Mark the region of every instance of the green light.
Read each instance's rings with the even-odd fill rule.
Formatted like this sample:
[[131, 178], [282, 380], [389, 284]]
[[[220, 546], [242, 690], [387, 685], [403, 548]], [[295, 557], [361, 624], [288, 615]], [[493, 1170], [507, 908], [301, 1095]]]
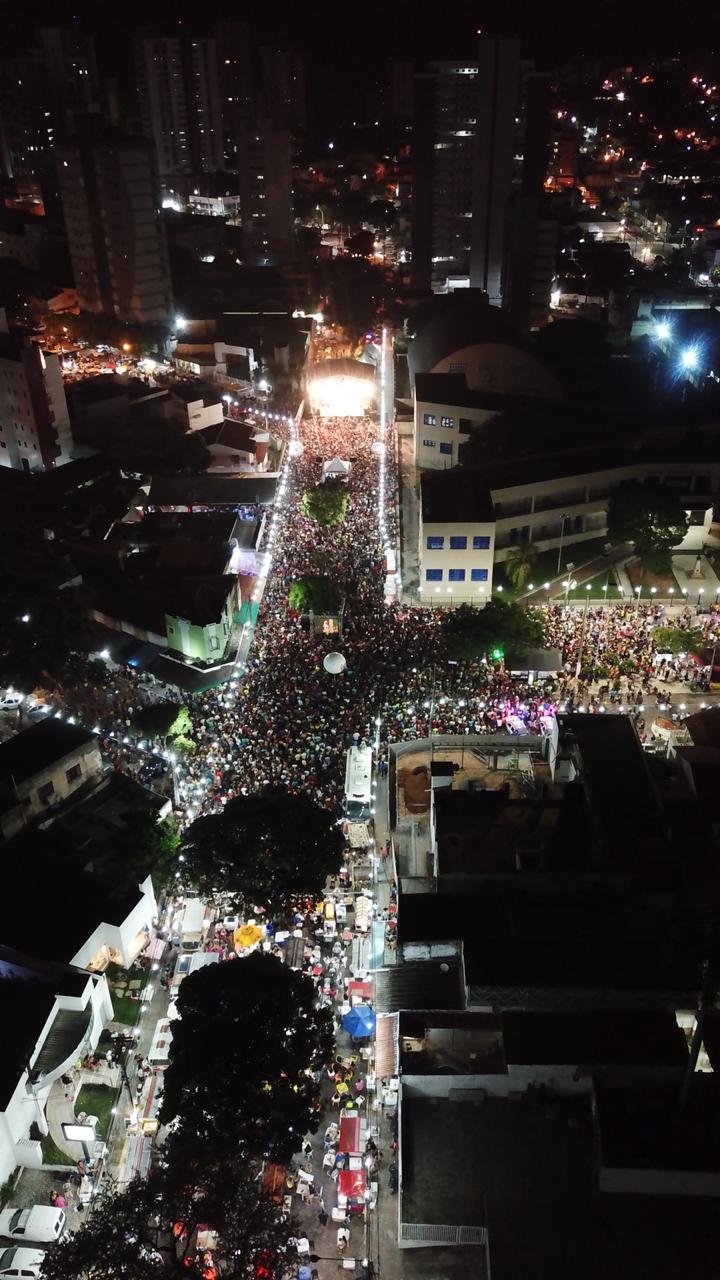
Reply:
[[504, 649], [498, 647], [490, 651], [490, 656], [492, 660], [497, 661], [501, 661], [504, 657]]

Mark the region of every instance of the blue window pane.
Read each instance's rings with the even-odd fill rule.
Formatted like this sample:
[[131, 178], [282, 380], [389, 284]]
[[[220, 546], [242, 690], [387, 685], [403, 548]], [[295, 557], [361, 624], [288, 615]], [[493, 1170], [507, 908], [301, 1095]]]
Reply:
[[450, 582], [464, 582], [466, 574], [464, 569], [450, 569], [448, 574]]
[[473, 536], [473, 550], [490, 549], [490, 536]]
[[442, 569], [431, 568], [426, 570], [426, 581], [442, 581], [443, 573]]
[[450, 549], [459, 550], [463, 550], [467, 549], [467, 536], [450, 536]]
[[428, 536], [426, 543], [428, 550], [442, 550], [444, 547], [444, 536]]
[[448, 442], [441, 442], [439, 447], [442, 454], [452, 455], [452, 444]]
[[476, 568], [471, 570], [471, 580], [474, 582], [486, 582], [488, 579], [488, 570]]

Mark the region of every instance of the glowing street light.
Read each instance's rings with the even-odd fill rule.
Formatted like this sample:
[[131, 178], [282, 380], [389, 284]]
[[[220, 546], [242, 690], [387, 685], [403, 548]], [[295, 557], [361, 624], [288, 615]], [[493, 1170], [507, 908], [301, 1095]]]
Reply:
[[665, 340], [670, 339], [671, 333], [670, 325], [666, 322], [661, 322], [656, 326], [655, 335], [659, 340]]
[[692, 370], [696, 368], [698, 364], [698, 354], [695, 348], [686, 348], [681, 357], [683, 368], [688, 370]]

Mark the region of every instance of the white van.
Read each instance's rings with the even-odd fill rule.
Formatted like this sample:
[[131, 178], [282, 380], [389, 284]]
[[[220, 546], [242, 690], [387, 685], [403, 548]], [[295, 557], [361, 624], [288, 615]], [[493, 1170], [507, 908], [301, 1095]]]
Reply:
[[64, 1210], [52, 1206], [36, 1205], [29, 1208], [9, 1208], [0, 1212], [0, 1235], [25, 1243], [26, 1241], [46, 1243], [58, 1240], [65, 1229], [66, 1217]]
[[180, 931], [182, 951], [196, 951], [202, 947], [209, 927], [210, 920], [209, 913], [204, 903], [199, 899], [188, 899], [185, 904]]
[[371, 747], [353, 746], [348, 750], [346, 760], [345, 799], [345, 811], [348, 821], [365, 821], [370, 818], [372, 806], [372, 751]]

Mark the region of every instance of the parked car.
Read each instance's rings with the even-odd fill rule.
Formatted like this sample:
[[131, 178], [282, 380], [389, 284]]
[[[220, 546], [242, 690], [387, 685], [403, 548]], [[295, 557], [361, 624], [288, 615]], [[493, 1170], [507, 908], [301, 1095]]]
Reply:
[[0, 700], [0, 710], [16, 710], [21, 706], [24, 701], [24, 695], [12, 690], [8, 689], [5, 694]]
[[138, 772], [138, 777], [141, 782], [148, 782], [160, 777], [166, 773], [167, 769], [167, 765], [165, 761], [158, 758], [149, 761], [142, 766]]
[[9, 1208], [0, 1212], [0, 1237], [8, 1237], [14, 1240], [24, 1241], [52, 1242], [58, 1240], [65, 1230], [66, 1218], [64, 1210], [52, 1206], [34, 1205], [28, 1208]]
[[0, 1279], [10, 1278], [14, 1280], [35, 1280], [40, 1276], [42, 1263], [46, 1255], [45, 1251], [15, 1246], [0, 1250]]

